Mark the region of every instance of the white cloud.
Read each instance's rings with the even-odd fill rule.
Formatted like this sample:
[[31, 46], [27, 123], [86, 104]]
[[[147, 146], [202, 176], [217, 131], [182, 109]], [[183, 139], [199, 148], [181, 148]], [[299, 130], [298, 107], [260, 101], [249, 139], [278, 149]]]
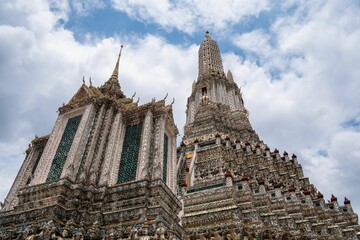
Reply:
[[84, 1], [80, 0], [69, 0], [71, 6], [77, 15], [84, 16], [88, 15], [92, 12], [97, 9], [101, 9], [105, 7], [105, 2], [100, 0], [88, 0]]
[[269, 9], [268, 1], [256, 1], [236, 0], [218, 1], [214, 0], [202, 1], [191, 0], [181, 1], [158, 0], [148, 1], [139, 0], [135, 1], [125, 0], [113, 0], [112, 2], [115, 9], [124, 12], [134, 19], [150, 23], [155, 23], [166, 29], [170, 30], [174, 28], [187, 33], [191, 33], [199, 30], [199, 28], [203, 30], [209, 28], [218, 31], [225, 31], [231, 25], [237, 24], [245, 17], [251, 15], [257, 16], [260, 12]]
[[253, 31], [239, 35], [235, 35], [233, 40], [235, 45], [238, 47], [248, 51], [252, 52], [261, 56], [266, 56], [270, 55], [273, 49], [269, 42], [270, 38], [270, 35], [265, 33], [262, 29], [258, 29], [253, 30]]

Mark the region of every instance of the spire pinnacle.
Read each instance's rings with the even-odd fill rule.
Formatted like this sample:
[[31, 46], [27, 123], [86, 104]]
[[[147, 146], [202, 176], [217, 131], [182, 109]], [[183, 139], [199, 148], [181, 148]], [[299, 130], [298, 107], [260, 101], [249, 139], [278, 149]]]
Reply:
[[233, 82], [234, 82], [233, 76], [231, 71], [229, 70], [228, 69], [227, 76], [228, 81]]
[[118, 80], [119, 64], [121, 56], [123, 45], [121, 45], [117, 61], [115, 67], [111, 76], [108, 81], [106, 81], [104, 85], [102, 85], [99, 89], [103, 94], [116, 98], [122, 98], [126, 96], [122, 93], [120, 85]]
[[209, 37], [211, 40], [211, 37], [208, 30], [207, 32], [206, 30], [205, 37], [206, 38], [208, 39]]
[[111, 77], [111, 78], [115, 78], [118, 79], [119, 65], [120, 60], [123, 47], [123, 44], [122, 46], [121, 44], [120, 49], [117, 61]]
[[205, 38], [201, 44], [199, 50], [199, 77], [207, 75], [212, 73], [213, 72], [217, 72], [224, 75], [224, 73], [221, 56], [220, 51], [220, 50], [216, 41], [212, 39], [208, 31], [205, 34]]

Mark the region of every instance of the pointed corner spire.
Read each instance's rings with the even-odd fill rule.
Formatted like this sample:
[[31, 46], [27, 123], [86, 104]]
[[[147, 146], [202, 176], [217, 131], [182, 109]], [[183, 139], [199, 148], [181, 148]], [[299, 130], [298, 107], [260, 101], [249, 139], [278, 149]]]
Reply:
[[118, 79], [119, 68], [119, 64], [120, 60], [123, 47], [123, 45], [121, 44], [119, 53], [117, 61], [111, 77], [111, 78], [115, 78]]
[[230, 68], [227, 73], [227, 77], [228, 81], [233, 82], [234, 82], [233, 76], [231, 70], [230, 72]]

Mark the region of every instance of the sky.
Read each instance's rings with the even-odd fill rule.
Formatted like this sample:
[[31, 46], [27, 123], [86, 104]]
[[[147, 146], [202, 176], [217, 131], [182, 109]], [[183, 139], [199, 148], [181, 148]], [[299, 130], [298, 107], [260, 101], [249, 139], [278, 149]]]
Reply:
[[262, 140], [271, 148], [297, 155], [305, 174], [327, 200], [334, 194], [342, 205], [345, 196], [350, 199], [356, 212], [360, 213], [360, 9], [360, 0], [224, 0], [220, 1], [174, 0], [114, 0], [110, 1], [90, 0], [48, 0], [0, 0], [0, 202], [5, 198], [25, 157], [24, 152], [35, 135], [42, 136], [50, 133], [57, 117], [57, 109], [70, 100], [82, 83], [83, 75], [87, 81], [91, 76], [94, 86], [101, 86], [110, 76], [115, 65], [120, 46], [124, 45], [121, 58], [119, 79], [123, 92], [130, 97], [136, 92], [135, 100], [140, 96], [140, 105], [149, 102], [152, 98], [161, 99], [168, 93], [167, 104], [175, 97], [174, 109], [175, 121], [182, 135], [185, 120], [186, 99], [190, 96], [192, 82], [197, 79], [198, 49], [207, 30], [218, 43], [221, 51], [225, 71], [231, 70], [235, 80], [242, 91], [245, 104], [250, 113], [250, 121]]

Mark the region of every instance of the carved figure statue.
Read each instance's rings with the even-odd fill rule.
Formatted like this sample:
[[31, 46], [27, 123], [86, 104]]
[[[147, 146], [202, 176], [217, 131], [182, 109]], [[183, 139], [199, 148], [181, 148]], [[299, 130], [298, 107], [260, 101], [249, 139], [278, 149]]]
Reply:
[[202, 96], [201, 99], [202, 105], [207, 105], [209, 101], [209, 97], [206, 95]]

